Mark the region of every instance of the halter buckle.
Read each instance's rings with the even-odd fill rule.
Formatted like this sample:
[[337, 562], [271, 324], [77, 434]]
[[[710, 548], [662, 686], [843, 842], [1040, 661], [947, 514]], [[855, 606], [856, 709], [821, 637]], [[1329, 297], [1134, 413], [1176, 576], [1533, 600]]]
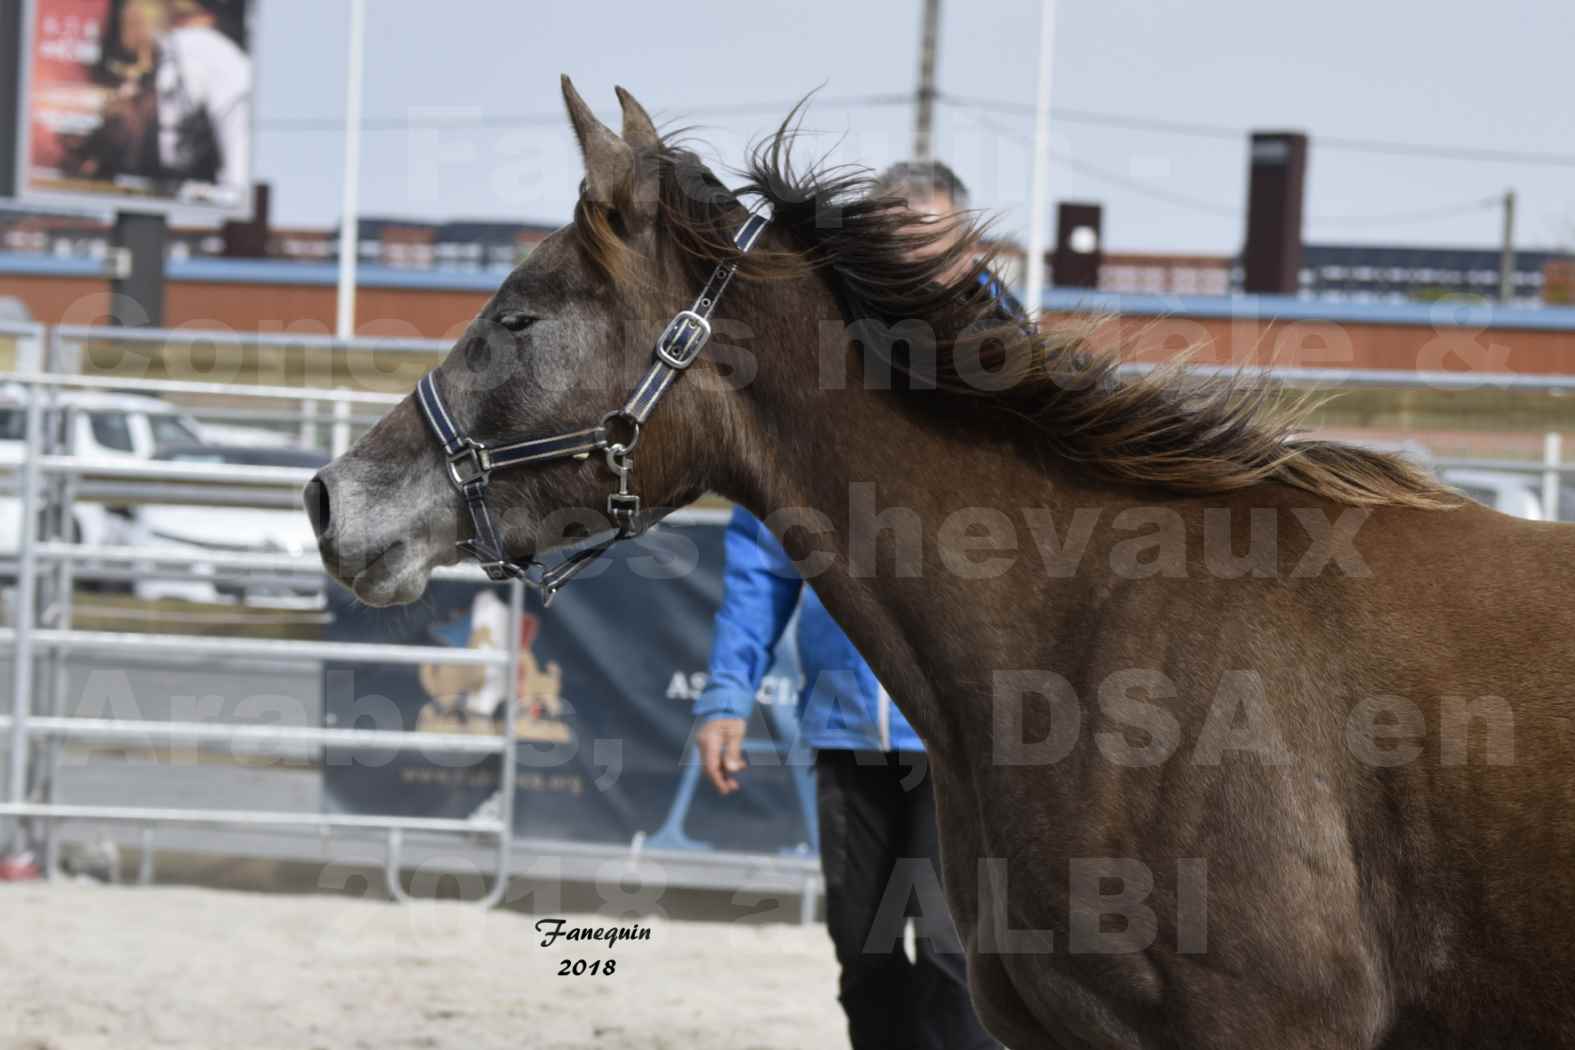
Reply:
[[447, 472], [455, 487], [462, 490], [469, 484], [478, 480], [485, 481], [492, 471], [492, 462], [488, 449], [473, 439], [466, 438], [461, 449], [447, 457]]
[[[697, 358], [711, 336], [711, 325], [705, 317], [693, 310], [683, 310], [672, 318], [657, 341], [655, 349], [656, 356], [664, 363], [678, 371], [687, 370]], [[692, 336], [675, 352], [673, 348], [686, 331], [692, 331]]]

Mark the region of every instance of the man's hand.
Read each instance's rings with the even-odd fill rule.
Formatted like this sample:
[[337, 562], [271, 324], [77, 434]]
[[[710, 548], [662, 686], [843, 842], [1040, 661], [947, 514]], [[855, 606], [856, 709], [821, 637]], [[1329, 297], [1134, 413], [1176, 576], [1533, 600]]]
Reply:
[[703, 771], [719, 793], [725, 796], [739, 789], [740, 784], [734, 775], [742, 772], [746, 767], [742, 747], [746, 730], [746, 720], [734, 718], [720, 718], [706, 723], [697, 731], [696, 742]]

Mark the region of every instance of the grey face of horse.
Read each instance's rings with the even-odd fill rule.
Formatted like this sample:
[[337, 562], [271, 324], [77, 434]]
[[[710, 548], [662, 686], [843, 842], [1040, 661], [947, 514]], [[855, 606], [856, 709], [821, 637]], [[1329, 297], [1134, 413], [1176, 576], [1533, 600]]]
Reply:
[[[606, 412], [621, 405], [649, 357], [649, 342], [633, 337], [647, 308], [622, 292], [588, 256], [576, 231], [566, 228], [555, 233], [512, 273], [438, 368], [438, 386], [458, 426], [478, 441], [546, 435], [594, 426]], [[309, 483], [303, 496], [327, 570], [370, 606], [412, 602], [423, 593], [431, 569], [458, 560], [455, 543], [469, 534], [469, 520], [462, 502], [447, 480], [443, 456], [412, 395]], [[559, 546], [606, 529], [605, 502], [612, 483], [606, 464], [598, 457], [537, 468], [521, 467], [493, 474], [490, 499], [506, 549], [516, 558]], [[604, 205], [639, 259], [655, 254], [655, 170], [639, 174], [635, 148], [658, 144], [657, 134], [643, 108], [620, 89], [625, 115], [623, 138], [599, 123], [565, 77], [564, 96], [586, 163], [585, 196]], [[652, 271], [628, 285], [658, 295]], [[641, 488], [661, 483], [642, 462]]]

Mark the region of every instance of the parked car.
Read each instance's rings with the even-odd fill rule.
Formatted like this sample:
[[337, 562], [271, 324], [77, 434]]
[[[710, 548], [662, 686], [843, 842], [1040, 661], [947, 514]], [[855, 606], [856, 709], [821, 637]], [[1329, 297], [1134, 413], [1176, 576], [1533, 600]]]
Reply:
[[[201, 578], [171, 579], [143, 578], [132, 584], [135, 595], [146, 600], [175, 599], [206, 603], [233, 603], [272, 608], [317, 609], [326, 604], [321, 574], [313, 573], [309, 582], [294, 583], [280, 580], [278, 572], [228, 573], [220, 580], [211, 564], [204, 565], [204, 555], [245, 553], [302, 555], [316, 550], [316, 537], [306, 515], [301, 510], [147, 503], [133, 509], [128, 541], [131, 546], [169, 551], [173, 556], [169, 563], [154, 561], [139, 564], [140, 573], [152, 573], [159, 564], [196, 566]], [[253, 466], [296, 467], [316, 471], [328, 462], [326, 454], [309, 450], [273, 448], [248, 449], [215, 445], [193, 445], [161, 451], [156, 461], [234, 466], [240, 471]]]
[[[63, 446], [76, 456], [109, 461], [152, 458], [161, 448], [197, 444], [202, 442], [202, 428], [173, 405], [156, 398], [105, 391], [63, 391], [58, 403], [69, 411], [70, 431]], [[25, 431], [26, 393], [14, 385], [0, 393], [0, 463], [21, 461]]]
[[[55, 425], [69, 428], [60, 446], [75, 456], [108, 463], [151, 458], [163, 445], [188, 445], [200, 440], [198, 424], [165, 401], [143, 396], [97, 391], [64, 391], [58, 403], [69, 411], [63, 416], [54, 416]], [[117, 545], [125, 542], [129, 515], [126, 510], [80, 500], [72, 506], [72, 540], [91, 546]], [[0, 466], [18, 464], [24, 457], [27, 393], [20, 385], [12, 384], [0, 389]], [[0, 553], [16, 552], [21, 518], [19, 501], [12, 493], [0, 496]]]

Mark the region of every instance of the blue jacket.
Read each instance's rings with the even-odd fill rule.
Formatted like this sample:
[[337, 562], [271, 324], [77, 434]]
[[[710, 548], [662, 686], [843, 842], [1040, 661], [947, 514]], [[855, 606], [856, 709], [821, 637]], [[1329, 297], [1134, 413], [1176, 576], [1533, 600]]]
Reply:
[[815, 749], [923, 750], [923, 744], [849, 640], [818, 599], [812, 587], [807, 587], [782, 547], [758, 519], [739, 507], [730, 521], [725, 539], [726, 565], [723, 602], [716, 618], [708, 681], [694, 708], [700, 722], [727, 717], [748, 718], [763, 678], [772, 664], [774, 649], [798, 606], [797, 642], [805, 684], [799, 696], [798, 710], [803, 742]]

